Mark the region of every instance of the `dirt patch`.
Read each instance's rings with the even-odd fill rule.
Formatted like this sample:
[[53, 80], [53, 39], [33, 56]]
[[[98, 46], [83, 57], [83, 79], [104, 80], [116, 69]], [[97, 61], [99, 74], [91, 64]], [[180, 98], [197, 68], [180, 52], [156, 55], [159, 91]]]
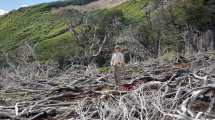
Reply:
[[72, 9], [70, 8], [78, 10], [83, 12], [96, 10], [99, 9], [111, 8], [119, 5], [129, 0], [97, 0], [99, 1], [92, 2], [86, 5], [81, 5], [83, 6], [77, 5], [72, 5], [64, 8], [67, 9]]

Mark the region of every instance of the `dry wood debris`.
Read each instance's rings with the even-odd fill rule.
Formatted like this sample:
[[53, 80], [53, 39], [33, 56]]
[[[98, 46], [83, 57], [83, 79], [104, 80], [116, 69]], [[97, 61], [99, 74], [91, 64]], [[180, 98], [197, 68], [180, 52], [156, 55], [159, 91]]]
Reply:
[[119, 89], [121, 90], [114, 90], [112, 82], [113, 77], [111, 72], [102, 73], [97, 70], [95, 66], [85, 66], [73, 65], [64, 71], [57, 70], [53, 65], [43, 65], [36, 63], [18, 67], [11, 66], [11, 68], [1, 70], [0, 75], [0, 119], [17, 120], [91, 120], [95, 119], [100, 120], [104, 119], [109, 120], [171, 120], [175, 119], [184, 120], [192, 120], [215, 119], [215, 110], [214, 106], [215, 102], [215, 60], [208, 55], [202, 54], [199, 57], [189, 57], [190, 62], [175, 64], [154, 61], [139, 63], [127, 64], [125, 72], [125, 79]]

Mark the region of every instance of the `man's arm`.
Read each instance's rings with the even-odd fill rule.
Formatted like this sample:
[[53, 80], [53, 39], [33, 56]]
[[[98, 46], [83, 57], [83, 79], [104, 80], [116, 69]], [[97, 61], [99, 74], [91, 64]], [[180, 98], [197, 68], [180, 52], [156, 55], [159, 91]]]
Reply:
[[110, 65], [113, 66], [115, 57], [115, 54], [112, 54], [111, 62]]
[[121, 61], [120, 59], [121, 63], [121, 64], [125, 64], [124, 55], [125, 54], [121, 53], [120, 57]]

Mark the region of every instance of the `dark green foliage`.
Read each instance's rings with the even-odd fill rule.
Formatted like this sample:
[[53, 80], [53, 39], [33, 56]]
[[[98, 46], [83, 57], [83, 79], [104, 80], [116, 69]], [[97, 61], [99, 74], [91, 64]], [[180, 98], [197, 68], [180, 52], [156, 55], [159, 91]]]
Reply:
[[211, 26], [209, 25], [215, 26], [215, 21], [214, 23], [215, 15], [215, 1], [213, 0], [204, 0], [204, 5], [203, 10], [204, 8], [203, 14], [204, 12], [204, 18], [207, 19], [208, 19], [207, 22], [209, 26]]
[[128, 63], [130, 61], [130, 57], [131, 57], [129, 52], [125, 52], [124, 55], [125, 63]]
[[175, 9], [174, 14], [176, 18], [175, 20], [178, 21], [177, 24], [185, 25], [186, 23], [190, 25], [195, 26], [197, 29], [205, 31], [209, 27], [215, 26], [215, 21], [214, 23], [215, 15], [215, 1], [213, 0], [188, 0], [185, 2], [179, 1], [177, 6]]
[[0, 68], [5, 67], [7, 66], [7, 62], [6, 58], [3, 53], [0, 52], [1, 56], [0, 54]]
[[97, 63], [98, 66], [100, 67], [106, 65], [110, 65], [108, 63], [110, 59], [109, 59], [106, 57], [101, 55], [97, 57], [96, 58], [94, 62]]
[[201, 28], [207, 24], [207, 18], [202, 17], [204, 16], [203, 1], [205, 0], [191, 0], [186, 3], [187, 4], [185, 10], [186, 15], [186, 19], [189, 24], [194, 25], [200, 28]]

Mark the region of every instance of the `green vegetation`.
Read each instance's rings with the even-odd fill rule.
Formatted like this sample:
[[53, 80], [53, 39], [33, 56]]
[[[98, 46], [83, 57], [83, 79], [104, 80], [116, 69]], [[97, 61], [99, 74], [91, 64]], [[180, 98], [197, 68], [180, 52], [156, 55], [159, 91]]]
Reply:
[[[53, 14], [49, 11], [43, 11], [42, 9], [46, 8], [46, 4], [42, 4], [40, 5], [34, 6], [31, 8], [23, 8], [17, 11], [12, 11], [11, 13], [0, 19], [0, 44], [1, 42], [0, 50], [4, 52], [8, 52], [13, 51], [17, 47], [26, 41], [32, 44], [37, 44], [36, 48], [36, 52], [39, 58], [46, 59], [48, 59], [50, 56], [53, 57], [58, 54], [56, 52], [60, 52], [59, 48], [53, 48], [59, 44], [61, 48], [63, 46], [68, 46], [68, 44], [72, 44], [71, 36], [70, 36], [68, 31], [67, 33], [67, 28], [65, 22], [57, 16]], [[68, 52], [64, 54], [67, 54], [70, 50], [65, 50], [66, 48], [69, 49], [73, 46], [69, 47], [65, 47], [61, 50]]]
[[110, 72], [111, 67], [102, 67], [98, 68], [98, 71], [101, 73], [108, 74], [106, 73]]
[[[215, 26], [214, 18], [215, 2], [212, 0], [189, 0], [185, 2], [181, 1], [178, 1], [173, 4], [167, 9], [160, 9], [158, 0], [131, 0], [113, 8], [92, 11], [84, 14], [88, 17], [87, 23], [80, 22], [83, 17], [79, 11], [69, 9], [65, 15], [60, 15], [52, 11], [59, 10], [65, 12], [63, 8], [72, 4], [79, 5], [86, 4], [94, 0], [68, 0], [62, 1], [41, 4], [13, 11], [6, 15], [0, 18], [0, 53], [13, 53], [16, 49], [19, 46], [26, 42], [30, 44], [35, 50], [36, 56], [38, 60], [42, 60], [54, 59], [62, 56], [67, 57], [73, 56], [80, 51], [90, 46], [91, 42], [90, 41], [94, 34], [100, 39], [103, 39], [106, 34], [110, 31], [110, 36], [107, 41], [106, 46], [107, 47], [113, 46], [113, 39], [128, 30], [128, 26], [132, 25], [132, 30], [134, 34], [134, 39], [136, 39], [147, 49], [153, 54], [156, 54], [156, 43], [157, 39], [161, 39], [161, 49], [166, 47], [177, 50], [180, 44], [182, 39], [180, 34], [182, 33], [187, 24], [191, 25], [198, 29], [203, 31], [211, 27]], [[73, 25], [75, 25], [75, 30], [80, 36], [83, 49], [76, 43], [73, 35], [68, 30], [68, 20]], [[118, 20], [120, 24], [116, 25], [113, 25], [113, 19]], [[165, 54], [164, 57], [169, 59], [169, 54]], [[148, 16], [145, 16], [147, 12]], [[95, 28], [97, 28], [95, 33]]]
[[47, 59], [56, 57], [63, 56], [67, 57], [71, 55], [72, 56], [74, 51], [75, 45], [75, 43], [71, 42], [71, 34], [69, 32], [65, 32], [65, 33], [59, 35], [53, 38], [48, 39], [41, 41], [38, 45], [38, 47], [36, 47], [36, 52], [38, 56], [41, 60], [47, 60]]
[[175, 52], [171, 51], [170, 52], [168, 51], [162, 55], [161, 58], [167, 61], [170, 61], [174, 59], [174, 57], [175, 59], [177, 54]]
[[138, 22], [142, 20], [143, 20], [144, 16], [144, 13], [143, 8], [147, 6], [149, 4], [150, 0], [134, 0], [127, 2], [113, 9], [120, 10], [121, 10], [125, 19], [130, 23], [134, 22]]

